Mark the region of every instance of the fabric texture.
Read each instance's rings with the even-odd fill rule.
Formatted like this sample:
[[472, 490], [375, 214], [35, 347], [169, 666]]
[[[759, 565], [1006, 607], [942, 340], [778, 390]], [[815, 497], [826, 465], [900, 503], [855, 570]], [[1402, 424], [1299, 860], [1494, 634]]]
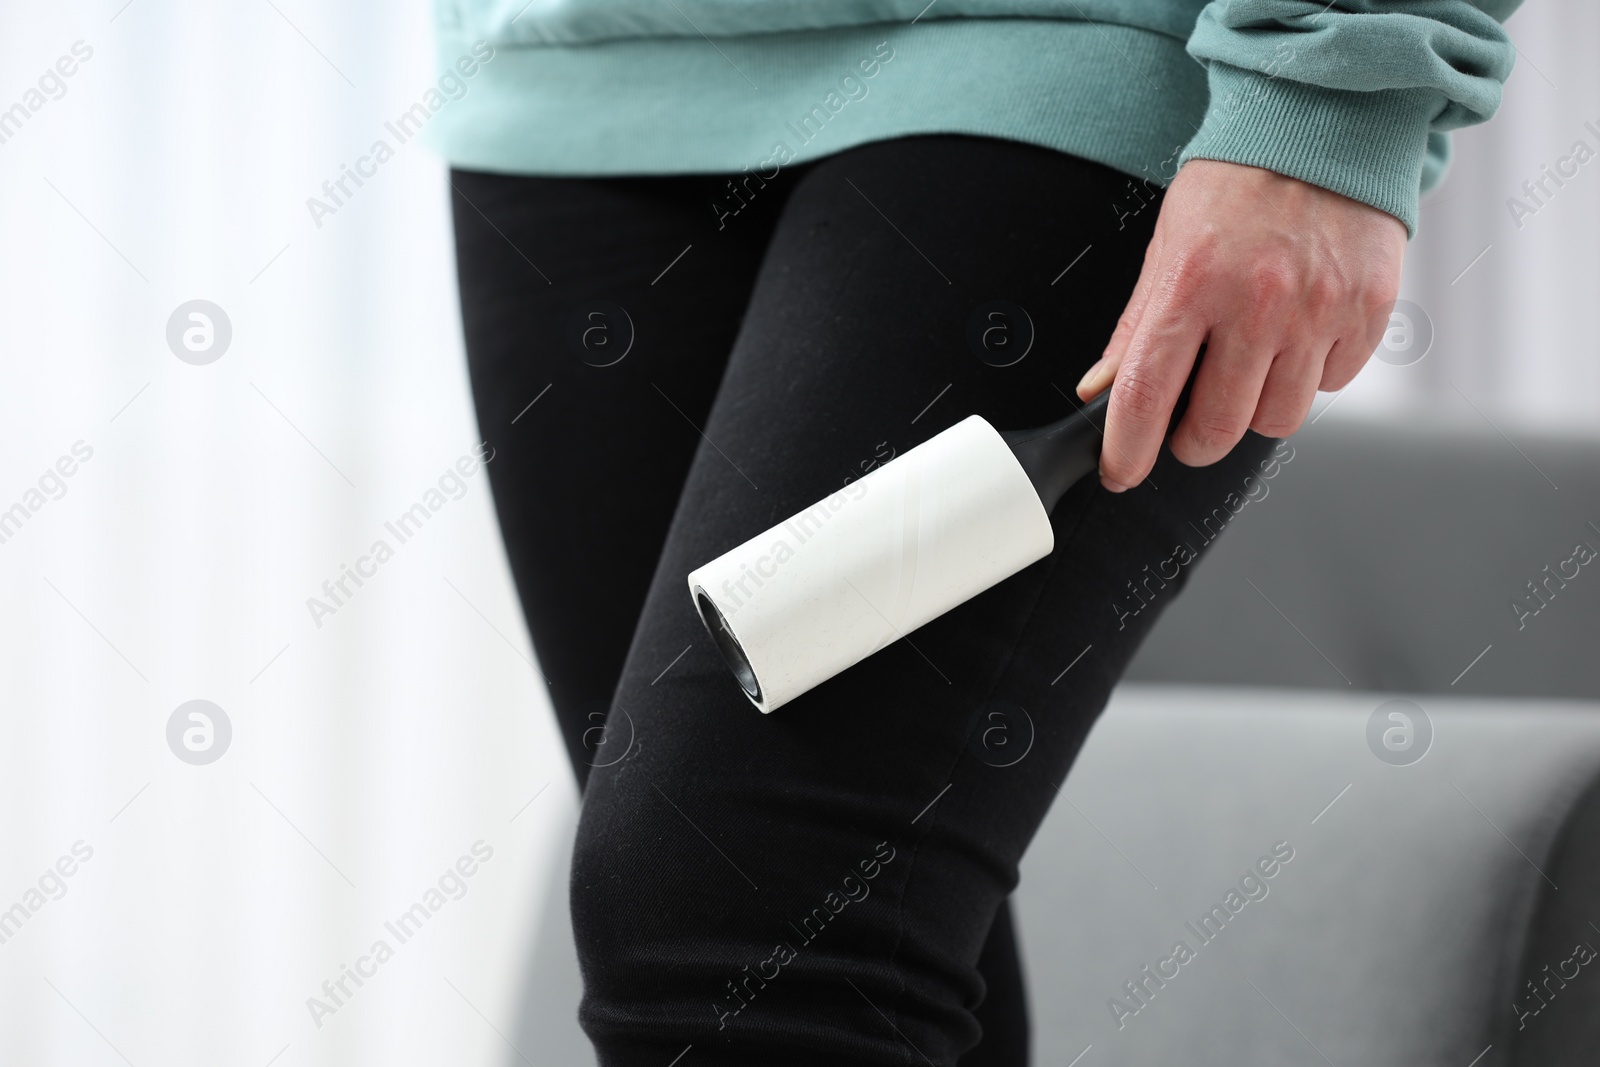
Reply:
[[1085, 478], [1053, 509], [1054, 553], [766, 717], [751, 708], [704, 630], [683, 583], [689, 570], [974, 412], [1005, 429], [1045, 424], [1072, 410], [1071, 385], [1098, 355], [1136, 278], [1156, 207], [1122, 220], [1097, 209], [1127, 178], [1093, 162], [1003, 139], [935, 136], [875, 141], [753, 187], [745, 212], [719, 221], [702, 204], [728, 177], [558, 179], [457, 172], [453, 177], [463, 312], [480, 431], [497, 453], [489, 475], [529, 628], [584, 791], [571, 883], [572, 920], [586, 987], [579, 1018], [605, 1065], [722, 1064], [1026, 1064], [1027, 1021], [1005, 899], [1018, 882], [1017, 865], [1117, 677], [1196, 561], [1163, 578], [1155, 569], [1183, 541], [1204, 553], [1213, 514], [1236, 505], [1275, 462], [1272, 442], [1250, 433], [1222, 463], [1188, 469], [1164, 452], [1148, 483], [1118, 495]]
[[1392, 213], [1415, 233], [1417, 195], [1439, 181], [1448, 160], [1448, 131], [1490, 117], [1516, 53], [1500, 24], [1520, 0], [1126, 0], [670, 0], [435, 0], [442, 83], [408, 113], [455, 166], [506, 173], [571, 175], [757, 172], [769, 180], [779, 169], [877, 140], [920, 133], [963, 133], [1022, 141], [1104, 163], [1155, 188], [1165, 185], [1189, 157], [1251, 164], [1305, 180]]

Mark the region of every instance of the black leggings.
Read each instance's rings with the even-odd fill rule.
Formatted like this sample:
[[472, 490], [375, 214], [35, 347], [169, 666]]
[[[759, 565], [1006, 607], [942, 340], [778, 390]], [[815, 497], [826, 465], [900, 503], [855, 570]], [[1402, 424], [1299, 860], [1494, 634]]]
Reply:
[[701, 624], [684, 583], [687, 572], [974, 412], [1003, 429], [1041, 425], [1070, 411], [1074, 384], [1103, 346], [1135, 281], [1158, 205], [1102, 165], [1016, 142], [929, 135], [875, 143], [772, 175], [559, 179], [453, 173], [458, 264], [471, 378], [499, 519], [535, 649], [584, 795], [571, 881], [572, 916], [585, 986], [579, 1018], [605, 1066], [1026, 1064], [1026, 1001], [1007, 905], [1023, 854], [1126, 662], [1189, 573], [1165, 568], [1180, 542], [1203, 554], [1213, 513], [1266, 458], [1271, 442], [1251, 433], [1222, 463], [1187, 469], [1165, 452], [1146, 484], [1117, 496], [1085, 478], [1053, 510], [1054, 553], [768, 716], [749, 705]]

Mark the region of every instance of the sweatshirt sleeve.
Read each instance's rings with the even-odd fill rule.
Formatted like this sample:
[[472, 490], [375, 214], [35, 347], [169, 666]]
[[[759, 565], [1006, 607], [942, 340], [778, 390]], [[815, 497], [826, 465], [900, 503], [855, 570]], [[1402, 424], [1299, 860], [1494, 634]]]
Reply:
[[1448, 156], [1447, 131], [1487, 120], [1497, 108], [1516, 53], [1501, 24], [1521, 0], [1219, 0], [1213, 0], [1202, 11], [1186, 47], [1207, 70], [1210, 98], [1207, 115], [1181, 154], [1179, 165], [1194, 157], [1252, 165], [1303, 180], [1373, 206], [1398, 218], [1415, 235], [1418, 196], [1441, 178]]

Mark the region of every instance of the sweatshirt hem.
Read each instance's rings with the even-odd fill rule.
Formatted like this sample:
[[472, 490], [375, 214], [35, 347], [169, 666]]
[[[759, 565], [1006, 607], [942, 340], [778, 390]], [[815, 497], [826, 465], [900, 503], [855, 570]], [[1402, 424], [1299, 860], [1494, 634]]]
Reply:
[[[1205, 70], [1184, 51], [1184, 42], [1156, 31], [1075, 21], [1022, 18], [968, 18], [913, 24], [894, 23], [718, 38], [628, 39], [576, 46], [495, 46], [492, 58], [428, 119], [422, 138], [457, 168], [554, 177], [739, 172], [814, 160], [869, 142], [919, 134], [966, 134], [1016, 140], [1086, 158], [1162, 186], [1173, 177], [1178, 155], [1204, 119], [1208, 91]], [[473, 53], [474, 41], [441, 31], [439, 45], [442, 70]]]

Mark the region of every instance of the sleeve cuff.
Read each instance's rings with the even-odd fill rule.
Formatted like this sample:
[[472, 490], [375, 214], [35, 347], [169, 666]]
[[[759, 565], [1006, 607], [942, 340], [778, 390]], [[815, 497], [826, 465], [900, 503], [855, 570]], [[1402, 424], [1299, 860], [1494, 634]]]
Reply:
[[1428, 88], [1387, 89], [1367, 92], [1324, 88], [1212, 61], [1208, 65], [1210, 104], [1204, 121], [1180, 156], [1179, 166], [1193, 158], [1217, 160], [1259, 167], [1313, 184], [1385, 211], [1400, 220], [1414, 237], [1430, 122], [1443, 103], [1439, 91]]

